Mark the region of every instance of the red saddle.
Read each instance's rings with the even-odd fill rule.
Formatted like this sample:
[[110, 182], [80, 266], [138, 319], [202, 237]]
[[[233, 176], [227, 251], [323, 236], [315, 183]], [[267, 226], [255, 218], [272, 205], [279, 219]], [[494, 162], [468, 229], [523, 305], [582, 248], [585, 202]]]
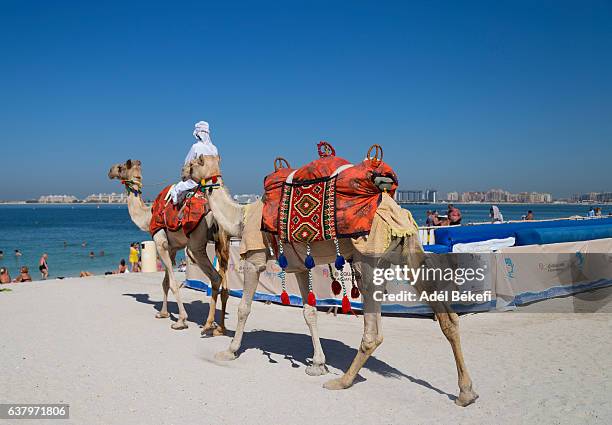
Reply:
[[[152, 218], [150, 224], [149, 230], [152, 236], [160, 230], [165, 229], [172, 232], [176, 232], [182, 228], [187, 237], [196, 228], [203, 218], [209, 211], [206, 198], [202, 192], [198, 191], [190, 193], [181, 205], [174, 205], [171, 201], [167, 202], [165, 199], [168, 192], [172, 186], [170, 185], [165, 188], [159, 193], [154, 202], [152, 208]], [[181, 207], [183, 210], [181, 214]]]
[[390, 193], [392, 197], [398, 185], [397, 177], [392, 168], [382, 161], [382, 148], [380, 152], [380, 157], [370, 158], [371, 148], [367, 159], [356, 165], [352, 165], [346, 160], [336, 156], [333, 147], [325, 142], [318, 144], [320, 158], [296, 170], [290, 168], [288, 163], [279, 157], [275, 161], [275, 171], [264, 179], [264, 189], [262, 223], [262, 230], [279, 235], [284, 241], [309, 242], [346, 237], [355, 237], [369, 233], [375, 213], [381, 198], [381, 192], [373, 181], [378, 176], [392, 177], [393, 183]]

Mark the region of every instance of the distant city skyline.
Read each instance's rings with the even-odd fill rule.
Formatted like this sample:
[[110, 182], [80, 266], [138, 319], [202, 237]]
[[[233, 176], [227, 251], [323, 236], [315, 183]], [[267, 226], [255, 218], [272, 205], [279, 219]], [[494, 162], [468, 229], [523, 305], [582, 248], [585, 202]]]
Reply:
[[[477, 202], [486, 203], [506, 202], [513, 203], [550, 203], [556, 201], [603, 203], [612, 203], [612, 192], [590, 192], [574, 194], [566, 198], [557, 198], [546, 192], [524, 192], [512, 193], [503, 189], [490, 189], [486, 191], [469, 191], [461, 192], [453, 191], [444, 193], [432, 188], [428, 189], [407, 189], [398, 188], [395, 194], [395, 199], [399, 202], [409, 203], [414, 202], [446, 202], [469, 203]], [[58, 203], [127, 203], [127, 194], [123, 192], [118, 193], [112, 192], [110, 193], [94, 193], [82, 198], [67, 194], [53, 194], [43, 195], [35, 199], [15, 199], [10, 201], [21, 202]], [[247, 204], [255, 201], [260, 198], [261, 194], [251, 194], [237, 193], [232, 195], [238, 203]], [[8, 200], [0, 200], [1, 203]], [[152, 201], [150, 198], [145, 200]]]
[[0, 36], [3, 54], [0, 58], [0, 141], [2, 148], [0, 199], [32, 199], [48, 193], [70, 193], [81, 198], [91, 193], [121, 191], [120, 183], [107, 179], [108, 167], [129, 158], [142, 160], [145, 198], [153, 199], [163, 185], [179, 181], [181, 166], [193, 140], [193, 124], [202, 119], [210, 122], [212, 139], [221, 154], [224, 179], [232, 193], [262, 193], [263, 178], [273, 170], [273, 158], [283, 155], [294, 167], [316, 159], [316, 142], [327, 139], [339, 155], [354, 163], [362, 160], [372, 143], [382, 144], [386, 160], [398, 174], [401, 188], [437, 188], [441, 193], [502, 187], [511, 192], [551, 192], [555, 198], [569, 198], [575, 193], [612, 191], [609, 162], [612, 155], [612, 32], [612, 2], [501, 3], [477, 2], [331, 2], [273, 3], [181, 2], [168, 7], [167, 2], [67, 2], [0, 2]]

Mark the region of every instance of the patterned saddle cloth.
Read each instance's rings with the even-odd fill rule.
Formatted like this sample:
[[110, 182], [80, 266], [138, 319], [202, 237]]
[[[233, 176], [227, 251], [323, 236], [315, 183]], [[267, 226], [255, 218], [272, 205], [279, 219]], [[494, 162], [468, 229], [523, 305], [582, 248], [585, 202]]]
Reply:
[[166, 187], [159, 193], [154, 202], [152, 208], [152, 218], [150, 224], [149, 230], [152, 236], [160, 230], [165, 229], [172, 232], [180, 231], [181, 227], [187, 237], [198, 225], [209, 210], [204, 194], [199, 191], [189, 192], [181, 205], [175, 205], [171, 202], [166, 202], [165, 199], [172, 185]]
[[346, 160], [335, 156], [335, 152], [329, 144], [323, 142], [318, 145], [320, 158], [296, 170], [288, 166], [282, 167], [275, 161], [275, 171], [264, 179], [264, 190], [262, 222], [261, 226], [262, 230], [278, 235], [286, 242], [312, 242], [337, 238], [356, 237], [369, 233], [381, 196], [381, 192], [374, 182], [375, 177], [389, 177], [394, 181], [389, 192], [392, 197], [398, 185], [397, 176], [391, 168], [380, 159], [369, 157], [359, 164], [353, 165]]

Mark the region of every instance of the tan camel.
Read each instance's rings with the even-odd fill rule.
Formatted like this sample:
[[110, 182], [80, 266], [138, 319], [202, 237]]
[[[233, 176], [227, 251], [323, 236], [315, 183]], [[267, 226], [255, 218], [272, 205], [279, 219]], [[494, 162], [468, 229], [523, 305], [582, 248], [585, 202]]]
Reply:
[[[191, 163], [190, 177], [196, 181], [207, 181], [212, 176], [216, 176], [220, 187], [208, 191], [209, 205], [218, 224], [232, 236], [240, 236], [247, 241], [258, 241], [268, 248], [246, 251], [244, 269], [244, 291], [238, 310], [238, 321], [235, 334], [228, 349], [216, 354], [216, 360], [234, 360], [241, 345], [245, 324], [250, 312], [254, 294], [258, 286], [260, 273], [265, 270], [267, 260], [271, 259], [269, 236], [260, 231], [262, 208], [261, 201], [254, 203], [246, 210], [234, 201], [223, 186], [219, 165], [219, 157], [201, 156]], [[332, 390], [350, 388], [361, 368], [383, 340], [380, 302], [374, 300], [373, 269], [379, 264], [358, 251], [349, 239], [340, 239], [343, 256], [353, 259], [357, 283], [363, 298], [364, 333], [359, 349], [352, 363], [343, 376], [326, 382], [323, 387]], [[442, 331], [451, 345], [456, 363], [460, 393], [454, 402], [460, 406], [466, 406], [474, 402], [478, 396], [472, 388], [472, 382], [466, 367], [461, 348], [457, 314], [440, 304], [432, 305]], [[317, 309], [305, 303], [303, 307], [303, 314], [310, 331], [314, 348], [313, 360], [306, 370], [308, 375], [322, 375], [328, 372], [317, 329]], [[295, 273], [303, 300], [307, 299], [308, 291], [308, 272], [303, 263], [305, 247], [295, 244], [297, 250], [285, 250], [289, 265], [286, 272]], [[400, 254], [402, 258], [410, 262], [411, 267], [418, 267], [424, 260], [423, 250], [416, 236], [395, 239], [389, 249]], [[311, 253], [317, 264], [329, 264], [335, 261], [335, 248], [332, 241], [323, 241], [311, 244]], [[245, 212], [247, 216], [245, 225]], [[370, 233], [370, 237], [376, 236]]]
[[[165, 269], [164, 279], [162, 285], [164, 296], [161, 311], [156, 314], [156, 318], [169, 318], [167, 306], [168, 290], [171, 289], [178, 305], [179, 311], [178, 321], [171, 325], [172, 329], [178, 330], [187, 328], [187, 314], [180, 296], [180, 289], [182, 285], [177, 282], [173, 270], [173, 265], [177, 251], [186, 247], [189, 256], [209, 278], [211, 282], [212, 292], [208, 317], [203, 325], [202, 334], [212, 331], [213, 336], [225, 334], [225, 317], [227, 301], [229, 294], [226, 279], [226, 275], [229, 258], [229, 236], [221, 229], [215, 232], [216, 225], [212, 214], [207, 214], [194, 231], [187, 237], [182, 229], [175, 232], [164, 230], [158, 231], [153, 237], [160, 257]], [[128, 193], [127, 203], [130, 216], [132, 220], [141, 230], [149, 232], [149, 226], [152, 216], [151, 207], [146, 206], [141, 196], [142, 178], [141, 162], [137, 160], [129, 160], [124, 163], [113, 165], [108, 173], [109, 179], [120, 179], [126, 186]], [[213, 267], [207, 254], [206, 247], [209, 241], [214, 242], [220, 268], [219, 272]], [[218, 326], [215, 325], [216, 304], [219, 293], [221, 294], [221, 314]], [[183, 168], [183, 177], [190, 168]]]

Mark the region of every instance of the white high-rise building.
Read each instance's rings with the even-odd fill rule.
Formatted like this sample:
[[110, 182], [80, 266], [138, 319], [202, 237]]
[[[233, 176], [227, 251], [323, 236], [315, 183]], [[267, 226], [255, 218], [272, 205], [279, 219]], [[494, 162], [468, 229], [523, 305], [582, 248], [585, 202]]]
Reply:
[[47, 195], [39, 197], [38, 202], [41, 203], [73, 203], [78, 202], [78, 200], [75, 196], [71, 195], [67, 195], [63, 194], [65, 195]]

